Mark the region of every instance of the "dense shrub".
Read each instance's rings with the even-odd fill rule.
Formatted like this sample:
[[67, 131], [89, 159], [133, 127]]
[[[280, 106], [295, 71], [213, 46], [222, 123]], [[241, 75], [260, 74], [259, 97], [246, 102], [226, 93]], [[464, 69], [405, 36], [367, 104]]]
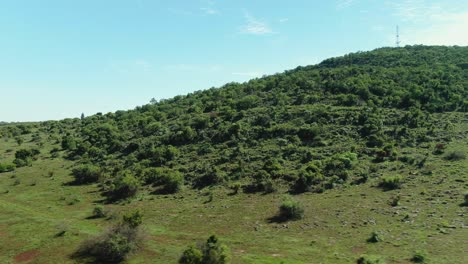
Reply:
[[211, 235], [205, 243], [199, 243], [195, 246], [191, 246], [183, 252], [179, 260], [179, 264], [224, 264], [229, 263], [230, 259], [230, 253], [228, 247], [220, 243], [215, 235]]
[[92, 215], [93, 218], [101, 218], [106, 216], [106, 212], [103, 206], [99, 206], [100, 205], [96, 206], [93, 210]]
[[0, 163], [0, 173], [14, 171], [16, 167], [16, 165], [14, 164], [4, 164]]
[[156, 186], [162, 187], [158, 190], [160, 193], [175, 193], [181, 190], [183, 185], [184, 179], [183, 175], [179, 172], [171, 169], [165, 168], [149, 168], [144, 171], [143, 175], [143, 179], [146, 184], [152, 184]]
[[401, 176], [388, 176], [382, 178], [379, 184], [379, 187], [383, 188], [385, 190], [390, 190], [399, 189], [401, 186]]
[[128, 218], [123, 217], [122, 221], [117, 224], [97, 237], [92, 238], [84, 242], [76, 252], [75, 257], [93, 257], [96, 262], [111, 263], [119, 263], [123, 261], [130, 252], [134, 251], [140, 247], [142, 239], [142, 235], [139, 227], [141, 223], [141, 212], [133, 213], [127, 214]]
[[27, 166], [31, 165], [32, 161], [36, 159], [37, 155], [41, 152], [37, 149], [33, 148], [34, 149], [21, 149], [15, 152], [15, 158], [13, 162], [17, 167], [19, 167]]
[[293, 200], [290, 196], [283, 201], [279, 208], [279, 212], [278, 216], [283, 220], [297, 220], [302, 219], [304, 215], [304, 211], [303, 207], [300, 202]]
[[321, 170], [317, 165], [313, 163], [309, 163], [300, 171], [298, 177], [295, 181], [291, 188], [291, 192], [296, 193], [301, 193], [309, 191], [312, 191], [313, 186], [315, 185], [319, 185], [324, 180], [324, 176], [321, 174]]
[[370, 237], [367, 240], [367, 242], [371, 243], [375, 243], [383, 241], [383, 240], [382, 236], [378, 233], [376, 232], [372, 232]]
[[125, 174], [118, 176], [113, 182], [108, 193], [111, 199], [113, 200], [117, 200], [129, 198], [135, 196], [137, 192], [140, 185], [139, 181], [132, 175], [128, 173], [125, 173]]
[[101, 176], [101, 170], [99, 167], [92, 165], [88, 164], [84, 164], [74, 168], [72, 171], [72, 174], [75, 179], [74, 182], [76, 184], [85, 184], [97, 182]]
[[271, 193], [276, 191], [276, 187], [272, 179], [270, 174], [266, 171], [264, 170], [260, 170], [260, 171], [255, 174], [254, 173], [253, 180], [250, 186], [247, 186], [248, 191], [258, 192]]
[[464, 152], [462, 151], [451, 151], [453, 152], [449, 152], [445, 157], [446, 160], [455, 161], [462, 160], [466, 158], [466, 156]]
[[416, 251], [412, 258], [411, 259], [412, 262], [417, 263], [425, 263], [427, 261], [427, 257], [425, 252], [421, 251]]

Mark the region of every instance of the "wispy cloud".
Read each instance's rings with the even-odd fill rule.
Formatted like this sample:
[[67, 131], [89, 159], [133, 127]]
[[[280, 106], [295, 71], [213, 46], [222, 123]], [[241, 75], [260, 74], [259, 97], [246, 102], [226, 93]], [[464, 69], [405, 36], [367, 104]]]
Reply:
[[201, 12], [202, 10], [204, 14], [209, 15], [214, 15], [219, 14], [219, 11], [211, 7], [204, 7], [200, 8]]
[[139, 73], [147, 73], [153, 71], [154, 68], [152, 64], [148, 61], [144, 59], [135, 59], [137, 60], [117, 61], [110, 61], [109, 64], [110, 69], [120, 74]]
[[285, 23], [289, 21], [289, 18], [282, 18], [280, 19], [279, 20], [280, 23]]
[[338, 0], [336, 4], [337, 9], [342, 9], [346, 8], [350, 6], [356, 2], [356, 0]]
[[175, 71], [185, 71], [204, 72], [215, 72], [221, 70], [222, 67], [218, 65], [207, 65], [191, 64], [187, 64], [181, 63], [183, 64], [178, 64], [168, 65], [164, 67], [166, 70]]
[[238, 76], [255, 77], [259, 77], [263, 75], [262, 73], [258, 72], [233, 72], [230, 74]]
[[270, 27], [267, 23], [254, 17], [248, 13], [246, 11], [245, 15], [246, 23], [245, 25], [241, 27], [241, 33], [257, 35], [266, 35], [275, 33]]
[[453, 5], [448, 5], [443, 2], [435, 3], [424, 0], [405, 0], [389, 2], [386, 4], [393, 9], [393, 15], [403, 22], [403, 26], [400, 27], [401, 33], [401, 40], [403, 44], [416, 44], [439, 45], [468, 45], [468, 34], [463, 34], [468, 31], [468, 6], [460, 4], [459, 6]]

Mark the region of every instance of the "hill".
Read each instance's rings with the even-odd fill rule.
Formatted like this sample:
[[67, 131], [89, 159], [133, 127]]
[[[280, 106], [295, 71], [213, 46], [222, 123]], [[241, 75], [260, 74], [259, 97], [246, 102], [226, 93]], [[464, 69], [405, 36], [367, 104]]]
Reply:
[[[100, 230], [112, 220], [90, 218], [94, 207], [101, 204], [115, 216], [137, 207], [143, 212], [147, 238], [140, 253], [127, 258], [131, 263], [176, 262], [185, 247], [216, 232], [231, 249], [232, 263], [353, 263], [364, 253], [391, 263], [406, 263], [419, 252], [434, 263], [463, 263], [465, 230], [463, 193], [466, 188], [468, 165], [466, 160], [468, 121], [468, 47], [407, 46], [403, 48], [385, 48], [328, 59], [317, 65], [302, 67], [242, 83], [235, 83], [147, 104], [128, 111], [94, 115], [85, 118], [22, 124], [7, 124], [0, 127], [0, 135], [4, 139], [0, 146], [0, 207], [8, 214], [0, 218], [0, 243], [16, 241], [0, 250], [2, 262], [21, 262], [22, 257], [42, 263], [75, 261], [73, 254], [82, 240]], [[299, 201], [305, 212], [302, 219], [291, 222], [276, 213], [283, 199]], [[379, 243], [366, 242], [370, 235]]]

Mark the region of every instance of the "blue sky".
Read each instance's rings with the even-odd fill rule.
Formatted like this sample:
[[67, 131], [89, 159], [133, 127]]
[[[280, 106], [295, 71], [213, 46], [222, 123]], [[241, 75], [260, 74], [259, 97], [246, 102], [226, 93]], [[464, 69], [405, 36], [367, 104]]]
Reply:
[[129, 109], [148, 103], [151, 98], [161, 99], [221, 85], [233, 81], [241, 82], [267, 74], [277, 73], [301, 65], [315, 64], [328, 57], [342, 55], [350, 52], [370, 50], [378, 47], [395, 45], [395, 26], [399, 24], [402, 44], [468, 45], [468, 0], [448, 0], [444, 1], [412, 0], [379, 1], [375, 0], [300, 1], [258, 0], [167, 0], [1, 0], [0, 8], [0, 121], [33, 121], [79, 117], [83, 111], [86, 115]]

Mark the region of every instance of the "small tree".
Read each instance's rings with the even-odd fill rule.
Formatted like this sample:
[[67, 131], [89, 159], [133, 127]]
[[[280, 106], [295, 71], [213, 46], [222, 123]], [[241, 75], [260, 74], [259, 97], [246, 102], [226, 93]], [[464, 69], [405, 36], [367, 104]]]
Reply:
[[224, 264], [229, 263], [230, 259], [230, 255], [229, 250], [224, 244], [219, 243], [218, 239], [215, 235], [211, 235], [205, 243], [200, 243], [196, 246], [191, 246], [184, 251], [179, 261], [180, 264]]

